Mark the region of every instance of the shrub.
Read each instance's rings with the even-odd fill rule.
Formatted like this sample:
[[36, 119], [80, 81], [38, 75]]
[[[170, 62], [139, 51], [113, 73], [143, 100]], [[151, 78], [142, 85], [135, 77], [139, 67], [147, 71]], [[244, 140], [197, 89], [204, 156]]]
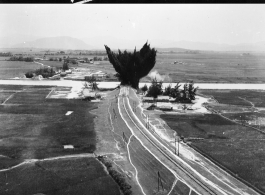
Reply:
[[98, 160], [100, 160], [106, 167], [110, 175], [119, 186], [124, 195], [130, 195], [132, 194], [131, 187], [126, 181], [124, 175], [119, 172], [114, 168], [112, 167], [112, 163], [106, 158], [102, 156], [98, 156]]
[[31, 72], [28, 72], [25, 74], [26, 78], [31, 78], [35, 75]]

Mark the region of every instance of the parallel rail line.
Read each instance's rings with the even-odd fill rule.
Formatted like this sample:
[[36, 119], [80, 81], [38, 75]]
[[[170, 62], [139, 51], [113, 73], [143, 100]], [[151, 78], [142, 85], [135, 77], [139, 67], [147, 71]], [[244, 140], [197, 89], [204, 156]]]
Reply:
[[144, 131], [142, 131], [141, 127], [137, 124], [134, 121], [130, 115], [126, 107], [125, 108], [124, 97], [123, 100], [123, 105], [126, 112], [128, 116], [134, 124], [137, 129], [139, 129], [139, 130], [144, 137], [156, 148], [170, 161], [175, 165], [189, 177], [192, 181], [197, 182], [195, 183], [210, 194], [213, 195], [218, 195], [218, 193], [217, 193], [210, 188], [204, 184], [198, 179], [186, 168], [182, 165], [178, 163], [168, 154], [162, 149], [152, 140], [148, 137]]

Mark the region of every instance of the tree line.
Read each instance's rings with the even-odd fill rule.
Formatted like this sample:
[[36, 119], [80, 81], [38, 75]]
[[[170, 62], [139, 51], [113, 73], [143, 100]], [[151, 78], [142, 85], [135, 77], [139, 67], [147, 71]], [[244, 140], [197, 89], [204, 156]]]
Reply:
[[198, 87], [194, 87], [194, 82], [186, 83], [183, 85], [183, 89], [180, 89], [181, 86], [178, 82], [173, 88], [171, 85], [167, 86], [164, 90], [162, 88], [163, 82], [161, 81], [158, 82], [155, 78], [154, 80], [153, 78], [151, 86], [148, 89], [147, 85], [145, 85], [140, 89], [144, 92], [147, 92], [146, 96], [148, 97], [152, 97], [155, 99], [160, 95], [168, 96], [174, 98], [176, 102], [180, 102], [191, 103], [191, 100], [195, 100], [195, 97]]
[[17, 56], [13, 56], [11, 57], [10, 57], [9, 61], [18, 61], [33, 62], [34, 61], [34, 57], [29, 57]]
[[33, 78], [35, 76], [40, 75], [44, 78], [46, 78], [54, 76], [56, 73], [53, 68], [47, 67], [42, 67], [44, 68], [40, 68], [33, 71], [30, 71], [25, 74], [26, 78]]

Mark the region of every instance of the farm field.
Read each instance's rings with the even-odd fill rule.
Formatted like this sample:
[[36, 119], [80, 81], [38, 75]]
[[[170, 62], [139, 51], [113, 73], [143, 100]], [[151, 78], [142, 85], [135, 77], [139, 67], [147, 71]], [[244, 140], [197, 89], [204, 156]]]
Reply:
[[265, 112], [240, 112], [238, 113], [227, 113], [221, 114], [224, 116], [232, 120], [234, 120], [240, 123], [254, 127], [259, 129], [265, 133]]
[[[257, 54], [243, 55], [240, 53], [222, 53], [214, 52], [191, 54], [193, 53], [162, 53], [158, 52], [157, 55], [156, 64], [152, 71], [156, 70], [162, 75], [166, 75], [164, 82], [186, 82], [193, 81], [196, 83], [265, 83], [265, 69], [263, 65], [265, 62], [265, 54]], [[115, 73], [115, 71], [110, 63], [106, 61], [107, 62], [98, 62], [98, 65], [95, 67], [100, 67], [102, 70], [107, 69], [111, 73]], [[150, 81], [150, 77], [145, 77], [140, 81], [143, 82]], [[174, 64], [175, 61], [182, 63]]]
[[93, 157], [84, 157], [80, 158], [69, 158], [52, 160], [48, 161], [48, 160], [34, 162], [22, 165], [13, 169], [6, 171], [0, 171], [0, 194], [12, 195], [15, 194], [51, 194], [55, 195], [74, 194], [84, 194], [84, 192], [88, 192], [90, 194], [107, 195], [120, 194], [119, 187], [108, 174], [101, 163]]
[[[181, 53], [158, 53], [157, 58], [157, 62], [155, 66], [154, 70], [158, 70], [159, 74], [165, 74], [169, 76], [173, 82], [184, 82], [193, 81], [196, 83], [210, 83], [214, 82], [223, 83], [260, 83], [265, 81], [265, 69], [263, 65], [265, 61], [265, 54], [257, 54], [243, 55], [240, 53], [230, 53], [206, 52], [204, 53], [193, 54]], [[174, 61], [183, 63], [174, 64]]]
[[[81, 100], [55, 99], [45, 99], [51, 90], [51, 87], [27, 87], [20, 86], [25, 90], [13, 92], [13, 96], [4, 103], [0, 105], [1, 130], [0, 133], [1, 138], [0, 153], [2, 155], [1, 160], [1, 168], [6, 168], [17, 163], [19, 161], [21, 162], [26, 159], [40, 159], [63, 155], [86, 153], [92, 153], [95, 149], [96, 141], [96, 137], [93, 125], [93, 120], [94, 116], [90, 113], [91, 110], [96, 108], [96, 103], [89, 103]], [[73, 145], [75, 150], [65, 150], [63, 145]], [[4, 93], [6, 95], [4, 91], [9, 89], [7, 86], [0, 86], [6, 90], [1, 91], [0, 94]], [[10, 90], [16, 88], [16, 86], [10, 86]], [[73, 112], [69, 115], [65, 115], [69, 111]]]
[[[252, 53], [249, 55], [242, 55], [242, 53], [221, 53], [215, 52], [187, 53], [162, 53], [158, 52], [157, 55], [156, 64], [153, 70], [157, 70], [162, 75], [166, 75], [164, 82], [186, 82], [193, 81], [196, 83], [265, 83], [265, 69], [263, 65], [265, 62], [265, 54], [260, 53]], [[26, 71], [22, 69], [31, 70], [36, 68], [30, 68], [30, 65], [26, 65], [22, 68], [18, 69], [12, 74], [8, 71], [8, 67], [5, 63], [5, 61], [0, 61], [0, 67], [5, 74], [0, 74], [0, 79], [12, 78], [22, 74]], [[104, 71], [111, 74], [115, 73], [115, 71], [111, 64], [107, 61], [97, 61], [93, 64], [80, 64], [76, 67], [90, 67], [95, 69]], [[61, 57], [65, 56], [74, 57], [83, 57], [92, 58], [95, 56], [103, 56], [101, 55], [49, 55], [46, 57]], [[40, 61], [40, 63], [44, 63], [45, 65], [58, 67], [63, 62], [47, 61]], [[150, 77], [141, 78], [141, 82], [145, 82], [150, 81]], [[11, 65], [11, 69], [17, 67], [17, 65]], [[175, 60], [179, 63], [174, 64]], [[38, 64], [34, 65], [39, 68]]]
[[0, 79], [7, 79], [17, 77], [23, 77], [26, 72], [40, 68], [40, 65], [33, 62], [27, 62], [9, 61], [0, 61]]
[[214, 114], [200, 114], [186, 115], [182, 114], [174, 115], [161, 114], [161, 118], [166, 121], [170, 128], [176, 131], [178, 135], [183, 136], [190, 142], [192, 146], [198, 149], [230, 170], [235, 174], [242, 178], [264, 192], [265, 190], [264, 173], [265, 175], [263, 163], [265, 159], [264, 151], [265, 147], [264, 141], [265, 137], [265, 134], [248, 127], [240, 125], [225, 119], [218, 115]]
[[[41, 68], [42, 67], [40, 64], [33, 62], [29, 62], [11, 61], [1, 61], [0, 59], [0, 79], [8, 79], [16, 77], [23, 77], [26, 72]], [[57, 68], [62, 67], [63, 63], [62, 62], [54, 61], [39, 61], [39, 63], [41, 63], [47, 66], [49, 66]]]
[[[0, 140], [1, 138], [0, 147], [0, 194], [36, 194], [40, 193], [45, 194], [81, 194], [85, 192], [104, 195], [120, 194], [120, 190], [118, 185], [108, 173], [103, 165], [95, 158], [93, 153], [96, 149], [96, 133], [94, 127], [94, 121], [95, 115], [90, 112], [97, 107], [97, 104], [75, 99], [46, 99], [46, 97], [55, 86], [36, 86], [10, 85], [0, 85], [0, 99], [6, 101], [0, 105]], [[58, 90], [69, 90], [69, 87], [57, 87]], [[68, 149], [64, 149], [67, 144]], [[70, 145], [74, 149], [69, 149]], [[4, 100], [5, 96], [9, 98]]]
[[213, 96], [215, 100], [216, 100], [221, 104], [226, 104], [233, 105], [244, 106], [253, 107], [251, 106], [258, 107], [265, 107], [265, 100], [264, 95], [265, 97], [265, 91], [263, 90], [219, 90], [221, 89], [215, 90], [204, 89], [200, 89], [199, 88], [198, 93], [209, 96]]
[[265, 111], [264, 113], [265, 107], [265, 97], [264, 99], [265, 91], [260, 89], [259, 91], [255, 90], [199, 90], [199, 93], [212, 97], [220, 103], [208, 103], [207, 106], [208, 109], [216, 111], [220, 113], [224, 116], [234, 121], [236, 121], [242, 124], [249, 125], [256, 128], [261, 128], [259, 129], [264, 130], [265, 126]]

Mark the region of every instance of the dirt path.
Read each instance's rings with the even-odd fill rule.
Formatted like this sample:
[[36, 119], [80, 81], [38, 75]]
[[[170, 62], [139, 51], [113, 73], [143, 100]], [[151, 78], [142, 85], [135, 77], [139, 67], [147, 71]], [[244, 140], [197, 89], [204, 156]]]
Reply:
[[255, 107], [254, 103], [246, 99], [247, 98], [237, 97], [251, 104], [252, 107], [250, 108], [255, 108]]

